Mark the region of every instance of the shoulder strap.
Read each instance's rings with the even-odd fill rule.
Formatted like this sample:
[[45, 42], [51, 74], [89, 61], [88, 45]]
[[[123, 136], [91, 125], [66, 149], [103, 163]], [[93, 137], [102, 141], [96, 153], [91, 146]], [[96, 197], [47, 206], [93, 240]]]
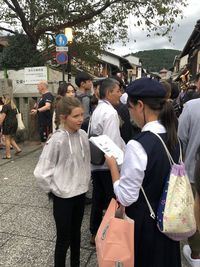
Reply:
[[150, 213], [150, 217], [154, 219], [156, 218], [154, 217], [156, 217], [154, 212], [149, 202], [145, 192], [142, 186], [141, 185], [141, 189], [143, 194], [148, 206]]
[[[161, 138], [159, 134], [152, 132], [152, 133], [158, 137], [163, 145], [167, 154], [171, 167], [174, 163], [175, 165], [175, 163], [165, 143], [162, 138]], [[179, 138], [178, 139], [178, 140], [180, 152], [179, 162], [181, 163], [183, 162], [182, 157], [182, 151], [181, 144]]]
[[[151, 132], [154, 134], [159, 138], [163, 145], [167, 154], [171, 167], [174, 163], [175, 165], [175, 163], [166, 145], [161, 137], [156, 133]], [[155, 218], [156, 217], [154, 212], [149, 202], [145, 192], [142, 186], [141, 185], [141, 190], [147, 203], [150, 213], [150, 215], [154, 220]], [[181, 147], [180, 140], [178, 139], [180, 151], [180, 155], [179, 162], [182, 162], [182, 151]]]

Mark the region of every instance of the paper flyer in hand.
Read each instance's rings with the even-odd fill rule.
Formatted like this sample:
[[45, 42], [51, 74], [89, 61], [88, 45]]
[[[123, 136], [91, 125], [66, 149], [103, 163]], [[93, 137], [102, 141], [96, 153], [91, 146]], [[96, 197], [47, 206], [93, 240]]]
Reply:
[[113, 156], [116, 160], [118, 165], [121, 165], [123, 163], [124, 153], [107, 135], [99, 135], [101, 136], [90, 137], [89, 140], [100, 149], [107, 155], [109, 156]]

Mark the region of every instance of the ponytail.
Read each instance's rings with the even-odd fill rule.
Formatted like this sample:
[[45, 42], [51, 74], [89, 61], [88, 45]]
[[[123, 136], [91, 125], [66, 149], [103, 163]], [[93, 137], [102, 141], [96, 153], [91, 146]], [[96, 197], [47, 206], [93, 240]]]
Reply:
[[167, 138], [167, 146], [170, 151], [172, 151], [175, 147], [177, 143], [178, 139], [177, 134], [178, 120], [175, 113], [172, 105], [171, 102], [170, 102], [166, 100], [163, 105], [158, 118], [162, 125], [166, 128]]
[[145, 104], [152, 110], [159, 113], [158, 118], [161, 124], [165, 127], [167, 136], [166, 144], [170, 152], [172, 152], [176, 145], [178, 141], [177, 132], [178, 124], [178, 120], [175, 113], [173, 108], [172, 103], [164, 98], [135, 98], [129, 97], [128, 102], [130, 101], [133, 105], [137, 105], [138, 100], [140, 100]]

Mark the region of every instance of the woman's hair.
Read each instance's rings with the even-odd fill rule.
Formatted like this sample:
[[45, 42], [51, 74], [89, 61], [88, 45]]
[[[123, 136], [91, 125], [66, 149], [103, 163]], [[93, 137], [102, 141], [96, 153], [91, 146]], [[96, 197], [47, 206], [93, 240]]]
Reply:
[[140, 100], [150, 108], [150, 109], [159, 113], [158, 118], [158, 119], [161, 123], [166, 129], [167, 137], [167, 141], [166, 139], [168, 149], [171, 151], [175, 148], [176, 145], [178, 140], [177, 135], [177, 129], [178, 123], [177, 118], [174, 112], [171, 102], [167, 101], [166, 99], [160, 98], [133, 98], [129, 97], [128, 101], [129, 101], [134, 105], [138, 104], [137, 103], [139, 99]]
[[74, 86], [70, 83], [64, 83], [60, 84], [58, 88], [57, 95], [64, 96], [66, 95], [67, 91], [69, 86], [72, 86], [74, 90], [74, 93], [76, 91]]
[[82, 107], [82, 105], [80, 101], [76, 98], [73, 98], [65, 96], [61, 98], [58, 102], [56, 108], [56, 112], [59, 116], [62, 115], [66, 115], [64, 116], [70, 115], [73, 109], [78, 107]]
[[4, 99], [4, 104], [9, 104], [11, 107], [11, 109], [16, 109], [16, 106], [14, 102], [9, 94], [4, 94], [3, 97], [5, 100]]

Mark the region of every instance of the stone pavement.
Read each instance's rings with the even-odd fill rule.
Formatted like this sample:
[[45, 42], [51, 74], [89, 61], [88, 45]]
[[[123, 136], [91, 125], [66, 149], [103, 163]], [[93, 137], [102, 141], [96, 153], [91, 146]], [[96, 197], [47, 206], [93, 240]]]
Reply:
[[[1, 157], [4, 151], [0, 149], [0, 266], [5, 267], [53, 267], [53, 257], [55, 242], [55, 228], [52, 213], [52, 203], [49, 203], [47, 197], [41, 189], [37, 185], [33, 175], [33, 171], [39, 157], [42, 147], [34, 142], [28, 142], [21, 145], [23, 152], [18, 156], [13, 156], [12, 160], [3, 160]], [[82, 227], [81, 256], [81, 267], [93, 267], [97, 266], [96, 256], [94, 247], [90, 246], [89, 241], [89, 222], [90, 206], [86, 206]], [[69, 267], [69, 256], [68, 254], [66, 267]], [[183, 267], [187, 266], [183, 260]]]

